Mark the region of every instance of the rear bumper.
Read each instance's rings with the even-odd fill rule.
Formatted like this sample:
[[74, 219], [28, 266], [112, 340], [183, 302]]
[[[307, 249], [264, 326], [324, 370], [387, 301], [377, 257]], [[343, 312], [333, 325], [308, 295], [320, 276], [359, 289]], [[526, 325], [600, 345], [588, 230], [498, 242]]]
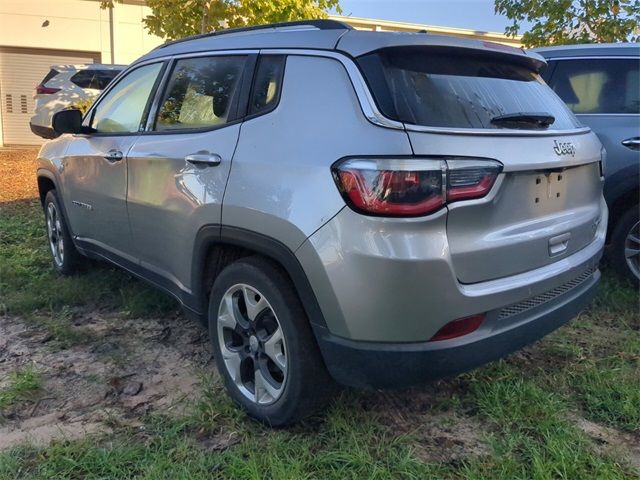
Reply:
[[358, 342], [334, 336], [324, 327], [313, 327], [327, 367], [334, 379], [342, 384], [355, 387], [391, 388], [404, 387], [461, 373], [502, 357], [546, 335], [571, 320], [591, 302], [597, 290], [600, 278], [599, 270], [590, 269], [581, 274], [579, 285], [569, 284], [569, 290], [546, 301], [536, 304], [535, 298], [488, 313], [487, 318], [480, 328], [471, 334], [455, 339], [436, 342], [400, 343]]
[[[560, 288], [589, 269], [595, 270], [602, 253], [607, 223], [607, 208], [602, 198], [600, 223], [593, 222], [594, 236], [591, 244], [572, 254], [558, 257], [553, 263], [512, 275], [467, 285], [460, 282], [453, 267], [447, 235], [447, 215], [443, 210], [426, 219], [391, 219], [363, 216], [345, 208], [300, 247], [296, 254], [312, 287], [326, 323], [318, 325], [334, 336], [357, 342], [408, 344], [426, 342], [448, 322], [465, 317], [498, 310]], [[494, 262], [509, 263], [510, 259], [493, 254]]]

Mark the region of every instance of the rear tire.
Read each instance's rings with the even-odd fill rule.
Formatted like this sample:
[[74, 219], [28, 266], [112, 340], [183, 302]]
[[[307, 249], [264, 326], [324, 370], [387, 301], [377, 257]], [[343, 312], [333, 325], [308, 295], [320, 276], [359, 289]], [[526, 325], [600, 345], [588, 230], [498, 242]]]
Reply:
[[217, 367], [224, 380], [229, 396], [252, 417], [270, 426], [281, 427], [295, 422], [315, 412], [325, 406], [335, 390], [335, 384], [326, 370], [306, 315], [289, 279], [276, 264], [260, 257], [247, 257], [227, 266], [216, 279], [211, 292], [208, 315], [210, 337]]
[[76, 249], [71, 237], [61, 205], [58, 199], [56, 190], [53, 189], [48, 191], [45, 197], [44, 206], [45, 222], [47, 230], [47, 239], [54, 267], [58, 272], [64, 275], [69, 275], [77, 271], [82, 264], [83, 258], [81, 254]]
[[640, 222], [639, 205], [634, 205], [621, 216], [613, 229], [611, 239], [611, 262], [617, 273], [627, 278], [637, 287], [640, 285]]

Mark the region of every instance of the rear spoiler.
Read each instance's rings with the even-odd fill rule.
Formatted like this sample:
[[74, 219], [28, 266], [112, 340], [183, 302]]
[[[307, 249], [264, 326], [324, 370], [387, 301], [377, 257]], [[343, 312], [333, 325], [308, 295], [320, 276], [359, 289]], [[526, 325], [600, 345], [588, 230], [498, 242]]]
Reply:
[[545, 59], [539, 54], [519, 48], [492, 42], [441, 35], [434, 35], [426, 33], [386, 32], [367, 32], [351, 30], [342, 35], [335, 49], [354, 57], [358, 57], [384, 49], [398, 47], [426, 47], [438, 52], [450, 53], [452, 55], [471, 55], [519, 64], [538, 72], [546, 65]]

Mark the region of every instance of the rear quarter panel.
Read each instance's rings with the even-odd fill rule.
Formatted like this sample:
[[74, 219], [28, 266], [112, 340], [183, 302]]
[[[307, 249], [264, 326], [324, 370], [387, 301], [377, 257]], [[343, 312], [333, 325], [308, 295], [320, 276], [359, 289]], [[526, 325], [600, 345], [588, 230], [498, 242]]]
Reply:
[[406, 132], [374, 126], [363, 114], [349, 77], [343, 65], [337, 60], [321, 57], [290, 55], [287, 60], [280, 103], [274, 111], [243, 123], [224, 199], [222, 221], [224, 225], [249, 229], [278, 240], [294, 252], [312, 234], [345, 206], [332, 177], [330, 166], [340, 158], [350, 155], [412, 154]]

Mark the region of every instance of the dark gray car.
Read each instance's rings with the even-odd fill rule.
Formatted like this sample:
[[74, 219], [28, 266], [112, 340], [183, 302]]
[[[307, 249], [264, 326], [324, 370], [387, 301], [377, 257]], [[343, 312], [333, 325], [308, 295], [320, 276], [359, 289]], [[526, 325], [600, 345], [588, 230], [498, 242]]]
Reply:
[[637, 285], [640, 278], [640, 227], [639, 212], [640, 152], [640, 46], [634, 43], [623, 44], [577, 45], [543, 48], [534, 50], [548, 60], [548, 66], [542, 75], [554, 91], [561, 97], [582, 123], [590, 127], [599, 137], [607, 152], [604, 193], [610, 212], [608, 239], [610, 258], [616, 269], [631, 279]]

